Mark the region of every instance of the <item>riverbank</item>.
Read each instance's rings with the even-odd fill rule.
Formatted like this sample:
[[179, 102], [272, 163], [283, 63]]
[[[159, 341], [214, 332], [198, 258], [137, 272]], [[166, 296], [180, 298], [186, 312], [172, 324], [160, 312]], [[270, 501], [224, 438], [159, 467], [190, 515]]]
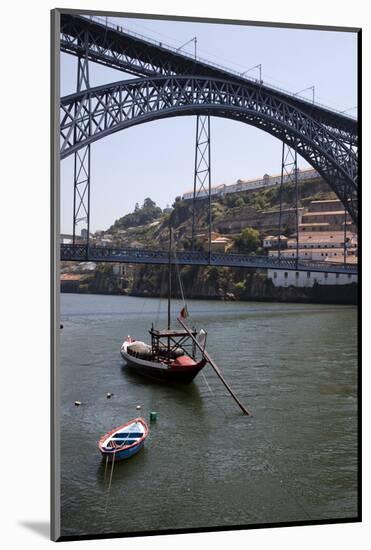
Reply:
[[[270, 279], [260, 273], [250, 273], [236, 283], [229, 281], [229, 284], [218, 284], [222, 281], [213, 281], [208, 278], [194, 278], [192, 285], [187, 279], [183, 282], [185, 296], [189, 299], [232, 301], [242, 301], [296, 303], [330, 304], [349, 305], [357, 305], [358, 293], [358, 285], [354, 283], [346, 285], [322, 285], [316, 284], [311, 288], [290, 286], [286, 287], [275, 287]], [[61, 292], [68, 293], [103, 295], [125, 295], [139, 297], [163, 298], [167, 293], [166, 285], [162, 284], [154, 285], [149, 283], [146, 278], [134, 281], [127, 287], [123, 287], [120, 280], [111, 279], [103, 284], [103, 278], [98, 281], [90, 280], [90, 284], [84, 280], [66, 284], [61, 283]], [[173, 298], [181, 298], [180, 293], [174, 280], [173, 291]]]

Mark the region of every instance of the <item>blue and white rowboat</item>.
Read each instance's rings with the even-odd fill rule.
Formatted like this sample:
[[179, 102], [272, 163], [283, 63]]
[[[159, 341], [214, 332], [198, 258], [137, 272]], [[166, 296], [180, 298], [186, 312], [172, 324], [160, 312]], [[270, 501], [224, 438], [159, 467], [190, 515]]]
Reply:
[[143, 446], [146, 438], [149, 432], [148, 426], [142, 418], [136, 418], [121, 426], [102, 436], [98, 443], [98, 446], [103, 456], [108, 457], [108, 462], [118, 461], [129, 458], [138, 452]]

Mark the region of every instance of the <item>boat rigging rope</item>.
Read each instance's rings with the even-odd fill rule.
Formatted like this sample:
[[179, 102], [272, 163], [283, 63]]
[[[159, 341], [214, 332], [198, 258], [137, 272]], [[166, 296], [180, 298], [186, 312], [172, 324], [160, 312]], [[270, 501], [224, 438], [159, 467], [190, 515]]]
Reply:
[[183, 285], [180, 272], [179, 264], [176, 252], [176, 248], [174, 248], [174, 256], [176, 268], [177, 276], [179, 284], [180, 291], [182, 300], [184, 306], [186, 305]]
[[155, 325], [158, 325], [161, 311], [161, 301], [164, 295], [165, 276], [165, 272], [166, 272], [165, 266], [162, 266], [161, 281], [160, 290], [160, 294], [157, 307], [156, 317], [155, 321]]

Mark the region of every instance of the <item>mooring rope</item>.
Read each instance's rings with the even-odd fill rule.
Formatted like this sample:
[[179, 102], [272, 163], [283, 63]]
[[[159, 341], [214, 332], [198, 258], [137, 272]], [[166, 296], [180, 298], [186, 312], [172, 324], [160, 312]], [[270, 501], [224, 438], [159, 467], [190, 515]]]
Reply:
[[212, 395], [213, 397], [214, 395], [214, 393], [211, 388], [209, 384], [203, 371], [201, 371], [201, 374], [209, 390]]
[[116, 453], [113, 454], [112, 465], [111, 470], [109, 483], [108, 490], [109, 492], [110, 490], [112, 481], [114, 466]]
[[104, 475], [103, 482], [105, 482], [107, 469], [108, 463], [108, 458], [109, 458], [107, 454], [106, 456], [105, 467], [104, 471]]
[[111, 485], [112, 481], [114, 465], [115, 461], [115, 454], [117, 453], [113, 453], [112, 463], [110, 475], [109, 484], [107, 492], [106, 503], [105, 508], [104, 515], [105, 517], [108, 509], [108, 506], [110, 494]]

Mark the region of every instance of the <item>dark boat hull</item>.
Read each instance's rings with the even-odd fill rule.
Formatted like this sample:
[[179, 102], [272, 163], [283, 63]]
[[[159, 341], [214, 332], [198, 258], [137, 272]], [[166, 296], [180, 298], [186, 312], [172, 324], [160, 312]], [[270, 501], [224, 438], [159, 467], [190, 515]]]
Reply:
[[127, 348], [128, 343], [126, 341], [121, 348], [121, 354], [127, 365], [132, 371], [157, 381], [184, 384], [189, 384], [206, 364], [205, 358], [197, 362], [188, 357], [179, 358], [173, 361], [170, 366], [163, 362], [156, 362], [137, 357], [134, 357], [128, 353]]
[[204, 366], [206, 361], [202, 361], [196, 364], [196, 366], [191, 369], [177, 371], [170, 369], [165, 370], [160, 368], [139, 365], [125, 359], [127, 365], [132, 371], [137, 373], [140, 375], [159, 381], [171, 383], [187, 384], [191, 383]]

